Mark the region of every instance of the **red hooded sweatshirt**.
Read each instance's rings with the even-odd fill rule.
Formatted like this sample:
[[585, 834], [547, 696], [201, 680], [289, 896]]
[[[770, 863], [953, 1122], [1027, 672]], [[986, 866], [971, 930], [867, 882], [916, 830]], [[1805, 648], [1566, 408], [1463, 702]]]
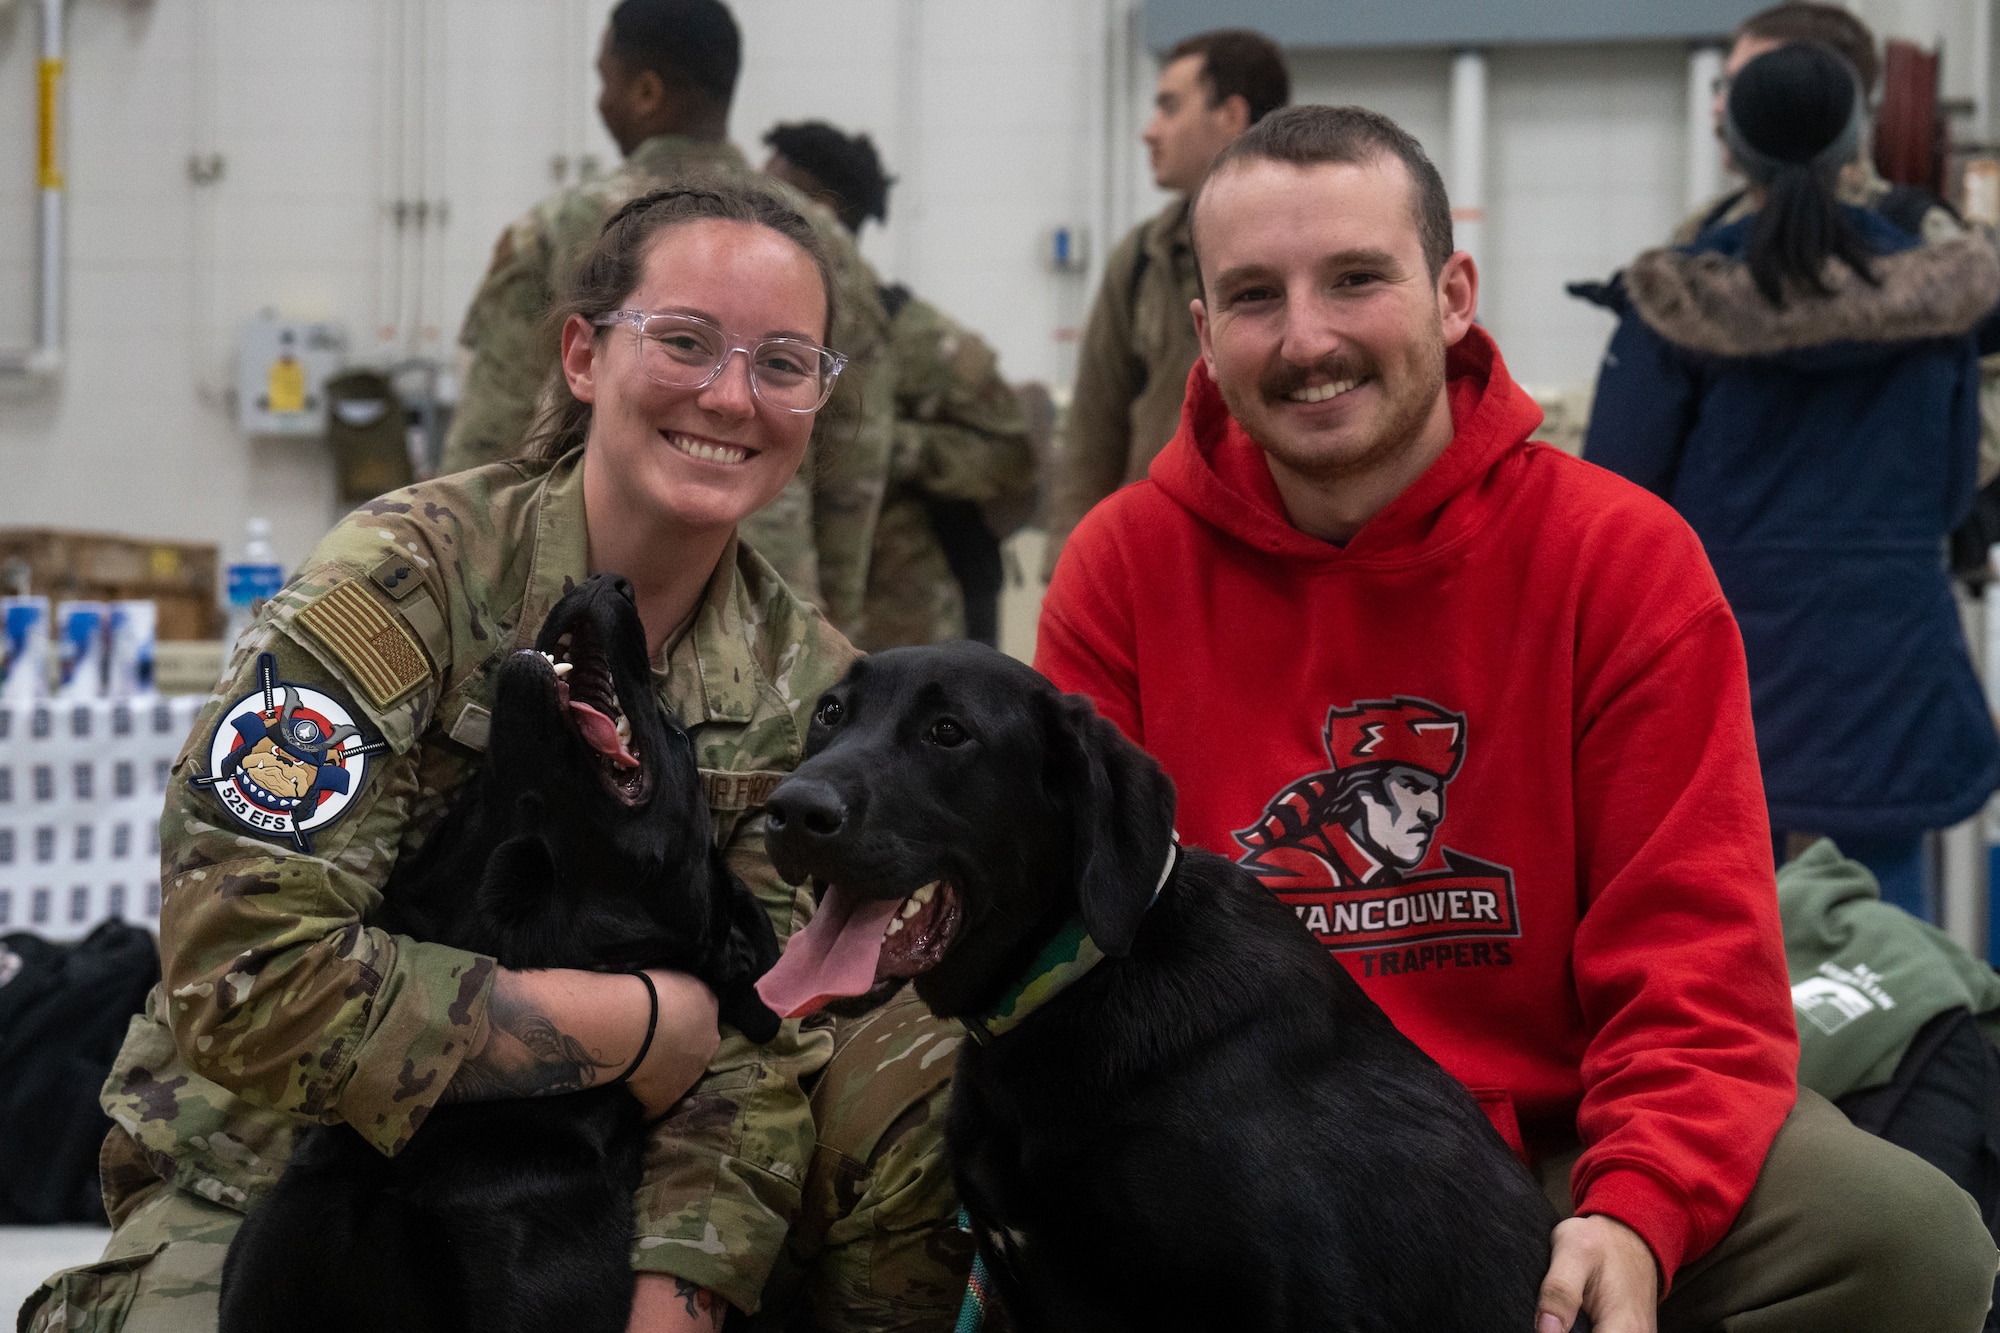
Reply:
[[1035, 665], [1064, 690], [1085, 693], [1174, 778], [1182, 838], [1242, 863], [1283, 899], [1402, 1029], [1474, 1092], [1504, 1137], [1529, 1160], [1581, 1139], [1586, 1148], [1571, 1179], [1578, 1210], [1619, 1218], [1646, 1238], [1668, 1279], [1731, 1226], [1794, 1099], [1797, 1050], [1742, 649], [1734, 620], [1694, 534], [1664, 502], [1617, 476], [1528, 439], [1542, 414], [1510, 378], [1491, 339], [1477, 327], [1449, 355], [1447, 374], [1455, 437], [1431, 468], [1341, 547], [1292, 528], [1261, 451], [1230, 416], [1204, 365], [1194, 367], [1179, 432], [1142, 481], [1113, 494], [1075, 529], [1044, 600]]

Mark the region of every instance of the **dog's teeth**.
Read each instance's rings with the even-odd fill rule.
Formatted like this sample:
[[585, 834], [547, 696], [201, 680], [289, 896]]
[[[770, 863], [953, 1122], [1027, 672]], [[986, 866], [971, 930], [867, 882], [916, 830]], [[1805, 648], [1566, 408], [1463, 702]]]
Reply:
[[900, 932], [904, 927], [904, 921], [899, 917], [891, 920], [885, 932], [885, 938]]
[[631, 739], [631, 730], [628, 718], [622, 715], [617, 720], [615, 731], [620, 741], [628, 745]]
[[935, 881], [916, 890], [911, 896], [918, 904], [926, 904], [930, 902], [935, 893], [937, 886]]
[[560, 678], [570, 673], [574, 668], [574, 664], [566, 661], [556, 662], [551, 659], [555, 675]]
[[913, 895], [904, 901], [900, 913], [900, 917], [906, 920], [913, 917], [922, 910], [924, 903], [917, 895]]

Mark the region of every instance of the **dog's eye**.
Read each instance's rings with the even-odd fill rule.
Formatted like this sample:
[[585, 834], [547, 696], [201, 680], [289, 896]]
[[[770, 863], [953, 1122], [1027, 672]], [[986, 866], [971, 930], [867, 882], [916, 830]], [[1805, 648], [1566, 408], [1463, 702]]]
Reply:
[[933, 724], [928, 733], [930, 740], [941, 747], [954, 748], [964, 743], [969, 738], [963, 727], [955, 721], [948, 718], [939, 720]]
[[837, 726], [844, 718], [844, 706], [836, 699], [829, 698], [822, 701], [814, 715], [814, 721], [819, 725], [827, 727]]

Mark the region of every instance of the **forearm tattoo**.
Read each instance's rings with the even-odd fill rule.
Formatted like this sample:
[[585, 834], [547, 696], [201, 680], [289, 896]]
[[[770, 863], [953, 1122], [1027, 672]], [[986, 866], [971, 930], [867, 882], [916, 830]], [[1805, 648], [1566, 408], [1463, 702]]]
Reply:
[[616, 1063], [597, 1059], [577, 1038], [560, 1030], [531, 998], [502, 983], [495, 986], [489, 1005], [489, 1029], [486, 1041], [464, 1061], [441, 1100], [446, 1102], [495, 1100], [553, 1095], [577, 1091], [597, 1084], [605, 1070], [622, 1067]]
[[690, 1319], [703, 1321], [713, 1327], [720, 1328], [721, 1318], [726, 1306], [710, 1292], [696, 1283], [680, 1277], [674, 1277], [676, 1295]]

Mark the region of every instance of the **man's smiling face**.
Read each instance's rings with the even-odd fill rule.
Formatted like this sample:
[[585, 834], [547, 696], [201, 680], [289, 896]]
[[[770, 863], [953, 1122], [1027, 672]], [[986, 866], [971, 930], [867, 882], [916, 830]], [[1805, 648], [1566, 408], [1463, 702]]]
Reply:
[[1205, 185], [1195, 225], [1205, 288], [1195, 313], [1205, 361], [1234, 417], [1271, 458], [1274, 472], [1321, 485], [1396, 466], [1398, 459], [1450, 425], [1444, 387], [1446, 349], [1464, 335], [1472, 320], [1472, 302], [1445, 289], [1469, 280], [1469, 261], [1461, 254], [1447, 260], [1441, 284], [1426, 265], [1414, 204], [1414, 184], [1402, 160], [1385, 152], [1363, 162], [1299, 165], [1257, 157], [1227, 164]]

